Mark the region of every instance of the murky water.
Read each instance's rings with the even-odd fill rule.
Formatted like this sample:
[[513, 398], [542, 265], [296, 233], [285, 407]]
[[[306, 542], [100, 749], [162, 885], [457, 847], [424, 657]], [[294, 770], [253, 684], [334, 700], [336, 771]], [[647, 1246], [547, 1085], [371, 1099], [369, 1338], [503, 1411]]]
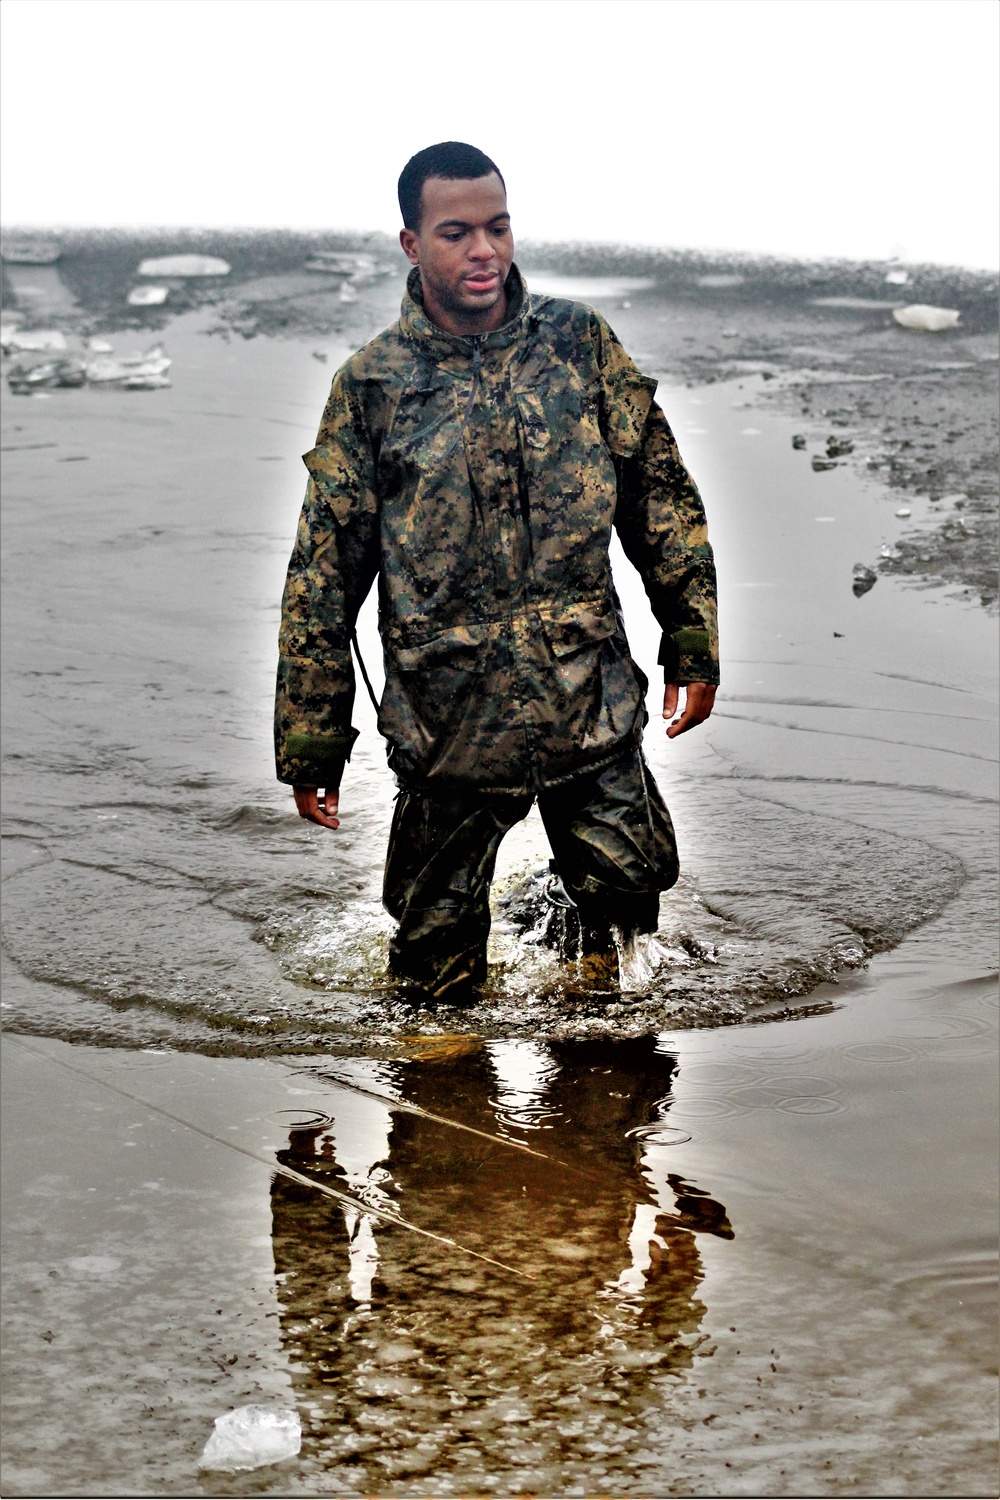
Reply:
[[[7, 1021], [64, 1038], [243, 1051], [373, 1046], [416, 1023], [384, 978], [389, 922], [380, 909], [380, 872], [393, 791], [367, 702], [356, 709], [364, 737], [343, 786], [344, 825], [336, 836], [302, 823], [270, 771], [268, 725], [278, 597], [302, 485], [299, 461], [330, 375], [301, 345], [261, 342], [239, 350], [200, 335], [196, 318], [179, 319], [170, 336], [177, 383], [156, 394], [81, 390], [10, 403], [6, 537], [8, 813]], [[861, 613], [847, 586], [855, 553], [882, 534], [878, 502], [845, 472], [815, 475], [788, 446], [783, 424], [746, 413], [754, 377], [706, 392], [660, 392], [705, 493], [719, 553], [729, 658], [717, 718], [696, 747], [665, 745], [651, 694], [647, 752], [675, 816], [685, 876], [663, 900], [659, 933], [623, 958], [622, 995], [587, 993], [534, 932], [518, 934], [504, 918], [504, 895], [549, 856], [536, 814], [507, 840], [497, 877], [490, 986], [463, 1024], [487, 1036], [641, 1035], [662, 1026], [718, 1024], [789, 1003], [888, 945], [941, 908], [962, 882], [961, 862], [944, 849], [931, 861], [901, 820], [897, 830], [862, 825], [817, 804], [785, 806], [745, 775], [756, 724], [843, 736], [852, 753], [841, 782], [872, 779], [872, 757], [909, 756], [908, 782], [939, 784], [941, 762], [969, 766], [966, 795], [977, 795], [989, 750], [979, 747], [988, 718], [975, 706], [961, 727], [961, 746], [941, 739], [948, 717], [928, 718], [893, 685], [879, 707], [872, 704], [873, 671], [826, 627]], [[655, 630], [637, 579], [620, 555], [615, 566], [634, 650], [654, 678]], [[360, 633], [374, 670], [378, 657], [371, 600]], [[796, 660], [795, 633], [809, 650]]]
[[[145, 394], [82, 390], [7, 405], [5, 1010], [10, 1128], [5, 1130], [8, 1357], [5, 1482], [11, 1493], [456, 1494], [987, 1494], [991, 1481], [991, 1232], [981, 1174], [991, 1157], [995, 991], [995, 633], [981, 611], [886, 581], [857, 600], [850, 570], [894, 536], [893, 502], [843, 469], [814, 474], [785, 422], [753, 409], [754, 380], [660, 393], [708, 503], [723, 583], [724, 688], [711, 724], [667, 745], [652, 702], [646, 750], [677, 825], [685, 876], [662, 903], [659, 933], [624, 956], [621, 994], [588, 991], [542, 940], [547, 915], [515, 923], [508, 900], [548, 859], [536, 813], [508, 837], [497, 874], [489, 985], [472, 1011], [406, 1010], [383, 975], [388, 931], [378, 889], [393, 792], [367, 703], [336, 836], [301, 822], [270, 770], [269, 717], [278, 599], [303, 485], [301, 465], [339, 350], [260, 340], [237, 349], [202, 335], [192, 317], [170, 329], [174, 389]], [[299, 1460], [242, 1478], [198, 1479], [197, 1455], [219, 1411], [260, 1399], [298, 1407], [306, 1436]], [[650, 665], [658, 640], [636, 580], [620, 557], [615, 567], [635, 654]], [[369, 605], [360, 638], [373, 671], [379, 656]]]

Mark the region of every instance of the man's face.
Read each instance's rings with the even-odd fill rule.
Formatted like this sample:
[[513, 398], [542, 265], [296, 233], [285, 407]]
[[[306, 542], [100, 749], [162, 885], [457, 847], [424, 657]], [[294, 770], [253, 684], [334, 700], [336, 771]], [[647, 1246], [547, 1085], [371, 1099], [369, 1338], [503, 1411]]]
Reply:
[[433, 320], [455, 333], [476, 333], [500, 326], [506, 307], [504, 286], [513, 258], [513, 244], [504, 188], [495, 172], [483, 178], [451, 180], [430, 177], [422, 188], [422, 217], [419, 231], [401, 230], [400, 243], [411, 262], [420, 267], [425, 304]]

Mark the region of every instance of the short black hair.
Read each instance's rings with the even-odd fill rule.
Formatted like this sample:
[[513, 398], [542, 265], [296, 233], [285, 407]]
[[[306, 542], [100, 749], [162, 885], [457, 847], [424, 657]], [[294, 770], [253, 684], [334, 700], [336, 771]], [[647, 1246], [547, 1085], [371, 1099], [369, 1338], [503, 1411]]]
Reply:
[[413, 231], [419, 231], [421, 219], [421, 198], [423, 185], [428, 178], [436, 177], [450, 180], [477, 179], [496, 173], [505, 189], [504, 179], [495, 163], [484, 153], [475, 147], [462, 142], [449, 141], [435, 144], [420, 151], [410, 158], [399, 177], [398, 184], [398, 198], [404, 226]]

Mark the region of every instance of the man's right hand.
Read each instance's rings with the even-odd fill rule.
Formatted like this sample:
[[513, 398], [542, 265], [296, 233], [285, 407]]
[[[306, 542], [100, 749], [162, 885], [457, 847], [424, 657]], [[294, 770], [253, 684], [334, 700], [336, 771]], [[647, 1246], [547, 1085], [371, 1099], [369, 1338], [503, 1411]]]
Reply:
[[298, 812], [301, 817], [333, 830], [339, 829], [340, 821], [336, 815], [339, 808], [339, 789], [327, 789], [324, 793], [315, 787], [293, 786], [293, 794]]

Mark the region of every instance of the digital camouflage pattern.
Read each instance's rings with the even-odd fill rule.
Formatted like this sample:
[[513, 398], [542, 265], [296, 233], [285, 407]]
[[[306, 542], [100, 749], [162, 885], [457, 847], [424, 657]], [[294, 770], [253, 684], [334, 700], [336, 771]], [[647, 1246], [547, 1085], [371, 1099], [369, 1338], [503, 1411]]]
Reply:
[[315, 447], [304, 458], [310, 477], [284, 593], [275, 728], [278, 779], [293, 784], [336, 787], [357, 732], [350, 727], [355, 688], [350, 639], [358, 612], [376, 576], [386, 680], [378, 721], [395, 772], [403, 784], [478, 787], [514, 793], [536, 791], [611, 762], [640, 741], [647, 681], [630, 656], [607, 554], [613, 525], [642, 580], [664, 636], [660, 656], [668, 681], [718, 682], [715, 572], [702, 503], [653, 395], [656, 383], [639, 372], [604, 319], [583, 304], [528, 294], [515, 266], [507, 282], [509, 316], [500, 329], [480, 336], [454, 336], [435, 325], [423, 310], [418, 270], [410, 273], [400, 319], [345, 363], [335, 376]]

